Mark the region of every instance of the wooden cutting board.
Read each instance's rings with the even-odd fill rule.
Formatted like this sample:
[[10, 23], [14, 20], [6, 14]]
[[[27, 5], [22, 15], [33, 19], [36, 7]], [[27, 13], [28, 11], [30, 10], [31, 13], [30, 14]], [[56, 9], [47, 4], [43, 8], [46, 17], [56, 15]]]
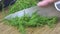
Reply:
[[[27, 28], [27, 30], [28, 34], [60, 34], [60, 21], [58, 22], [56, 23], [58, 23], [55, 28], [52, 29], [46, 26], [47, 27], [45, 27], [39, 28], [41, 27], [37, 28]], [[37, 10], [38, 8], [38, 13], [45, 16], [55, 16], [60, 17], [60, 12], [59, 12], [55, 9], [53, 5], [51, 6], [41, 8], [43, 7], [36, 7]], [[19, 32], [13, 27], [6, 25], [4, 25], [4, 24], [0, 22], [0, 34], [19, 34]], [[1, 13], [0, 11], [0, 15], [2, 15], [3, 16]], [[7, 11], [7, 13], [8, 13], [8, 12]], [[0, 17], [1, 17], [2, 16], [0, 16]]]

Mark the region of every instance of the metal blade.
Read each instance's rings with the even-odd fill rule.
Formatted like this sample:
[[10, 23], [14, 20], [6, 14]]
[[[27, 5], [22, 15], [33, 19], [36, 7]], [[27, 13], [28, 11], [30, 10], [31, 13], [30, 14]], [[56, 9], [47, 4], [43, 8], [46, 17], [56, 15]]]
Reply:
[[26, 15], [27, 13], [30, 17], [34, 11], [39, 10], [35, 8], [37, 8], [37, 6], [34, 7], [29, 8], [19, 11], [18, 11], [5, 17], [5, 19], [11, 19], [12, 18], [24, 16], [24, 10]]
[[38, 14], [45, 16], [55, 16], [60, 17], [60, 12], [55, 9], [54, 4], [51, 5], [47, 7], [39, 7], [37, 6], [29, 8], [16, 12], [5, 17], [5, 19], [9, 19], [14, 18], [17, 16], [20, 17], [24, 15], [24, 10], [25, 12], [25, 13], [31, 16], [33, 12], [37, 10]]

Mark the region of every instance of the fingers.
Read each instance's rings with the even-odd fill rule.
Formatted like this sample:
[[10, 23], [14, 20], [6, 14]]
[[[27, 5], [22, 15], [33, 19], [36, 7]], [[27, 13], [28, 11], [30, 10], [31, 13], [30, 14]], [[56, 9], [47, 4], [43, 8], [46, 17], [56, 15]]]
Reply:
[[46, 6], [56, 1], [57, 0], [44, 0], [40, 2], [36, 5], [41, 6]]
[[47, 1], [42, 1], [37, 4], [39, 6], [45, 6], [49, 4]]

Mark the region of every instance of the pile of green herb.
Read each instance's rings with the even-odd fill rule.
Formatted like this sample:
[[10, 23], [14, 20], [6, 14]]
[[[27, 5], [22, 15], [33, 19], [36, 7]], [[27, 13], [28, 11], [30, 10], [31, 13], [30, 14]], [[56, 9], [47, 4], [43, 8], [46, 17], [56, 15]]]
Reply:
[[35, 6], [38, 2], [38, 0], [16, 0], [16, 3], [12, 6], [8, 7], [11, 9], [9, 9], [9, 13], [14, 13], [14, 12], [22, 10], [30, 7]]
[[25, 28], [28, 27], [37, 27], [47, 25], [50, 27], [54, 26], [54, 23], [55, 25], [57, 21], [57, 17], [47, 17], [39, 15], [35, 12], [35, 14], [34, 12], [30, 18], [30, 16], [25, 14], [25, 15], [19, 18], [19, 17], [14, 18], [10, 20], [7, 20], [9, 25], [17, 27], [19, 30], [20, 32], [21, 30], [22, 34], [25, 34]]
[[[57, 17], [47, 17], [39, 15], [35, 12], [35, 13], [32, 14], [32, 16], [26, 15], [25, 13], [25, 15], [21, 17], [17, 17], [9, 20], [6, 20], [9, 25], [17, 27], [22, 34], [26, 34], [25, 28], [28, 27], [35, 27], [47, 25], [51, 27], [55, 25], [57, 20]], [[36, 5], [38, 1], [39, 0], [17, 0], [15, 4], [11, 6], [10, 7], [9, 12], [10, 14], [15, 12], [18, 11], [31, 7]]]

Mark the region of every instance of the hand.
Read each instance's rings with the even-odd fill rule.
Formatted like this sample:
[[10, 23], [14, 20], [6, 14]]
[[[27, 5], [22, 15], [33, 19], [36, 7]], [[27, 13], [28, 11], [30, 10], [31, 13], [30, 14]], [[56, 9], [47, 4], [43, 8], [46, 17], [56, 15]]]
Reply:
[[36, 5], [41, 6], [46, 6], [50, 4], [55, 2], [57, 0], [44, 0], [40, 2]]

